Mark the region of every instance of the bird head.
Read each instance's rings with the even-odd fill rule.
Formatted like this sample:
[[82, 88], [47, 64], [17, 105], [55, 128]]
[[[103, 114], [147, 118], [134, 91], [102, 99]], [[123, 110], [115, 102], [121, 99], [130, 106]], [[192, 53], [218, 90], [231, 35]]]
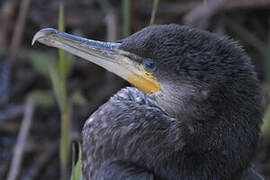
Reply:
[[[194, 107], [208, 101], [212, 101], [210, 104], [224, 103], [224, 97], [230, 99], [234, 95], [238, 96], [240, 100], [257, 93], [257, 80], [252, 66], [248, 57], [240, 47], [232, 40], [204, 31], [191, 28], [186, 26], [172, 25], [155, 25], [147, 27], [117, 43], [112, 43], [90, 40], [72, 35], [49, 28], [41, 30], [34, 35], [33, 42], [38, 41], [49, 46], [60, 48], [81, 57], [110, 71], [126, 80], [138, 88], [154, 97], [170, 114], [177, 114], [179, 109], [184, 108], [188, 105], [193, 108], [190, 112], [195, 111]], [[254, 88], [254, 91], [246, 88]], [[191, 103], [194, 102], [194, 106]]]

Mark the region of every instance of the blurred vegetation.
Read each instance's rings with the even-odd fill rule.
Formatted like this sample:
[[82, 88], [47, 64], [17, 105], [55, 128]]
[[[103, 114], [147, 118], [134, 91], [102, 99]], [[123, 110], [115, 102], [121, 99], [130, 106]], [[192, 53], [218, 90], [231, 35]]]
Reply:
[[73, 147], [73, 154], [72, 169], [72, 173], [71, 180], [81, 180], [83, 179], [82, 174], [82, 160], [81, 162], [82, 158], [81, 146], [79, 143], [78, 155], [78, 159], [75, 163], [75, 144]]
[[[133, 33], [150, 24], [167, 24], [171, 23], [184, 24], [208, 30], [223, 35], [228, 35], [239, 42], [246, 50], [256, 68], [261, 83], [263, 99], [264, 115], [264, 124], [262, 128], [262, 138], [259, 145], [258, 154], [254, 162], [259, 171], [269, 178], [270, 174], [270, 65], [270, 39], [269, 16], [270, 4], [268, 0], [248, 1], [241, 0], [237, 1], [231, 0], [223, 4], [213, 4], [218, 1], [196, 0], [184, 0], [180, 1], [174, 0], [138, 0], [134, 1], [128, 0], [82, 0], [60, 1], [46, 0], [30, 1], [31, 5], [25, 13], [26, 21], [21, 21], [25, 26], [15, 26], [21, 15], [17, 13], [23, 1], [1, 0], [0, 5], [0, 121], [0, 179], [5, 179], [10, 168], [10, 162], [12, 158], [12, 148], [16, 142], [27, 97], [32, 94], [35, 98], [37, 106], [34, 114], [34, 118], [25, 147], [24, 155], [18, 179], [59, 179], [62, 171], [62, 178], [81, 179], [81, 147], [73, 147], [72, 155], [73, 159], [70, 163], [70, 145], [72, 141], [81, 142], [80, 133], [85, 121], [89, 116], [93, 112], [113, 94], [129, 84], [121, 79], [88, 62], [82, 60], [74, 61], [74, 59], [80, 59], [60, 50], [58, 54], [56, 50], [37, 44], [32, 47], [31, 42], [34, 33], [45, 27], [57, 27], [63, 31], [93, 39], [104, 40], [121, 39]], [[17, 46], [17, 55], [11, 63], [10, 59], [14, 52], [9, 47], [14, 36], [14, 32], [23, 32], [21, 37], [17, 37], [22, 41]]]
[[159, 0], [154, 0], [153, 3], [153, 7], [150, 21], [150, 25], [154, 24], [155, 17], [158, 6]]
[[[67, 88], [66, 84], [67, 78], [70, 73], [71, 69], [72, 59], [71, 61], [72, 55], [68, 56], [68, 53], [63, 51], [64, 50], [59, 49], [59, 59], [58, 63], [49, 65], [51, 79], [58, 104], [59, 107], [61, 111], [61, 132], [60, 149], [61, 179], [66, 179], [67, 169], [69, 158], [70, 146], [71, 142], [70, 137], [70, 132], [71, 110], [71, 105], [69, 102], [67, 95]], [[59, 6], [59, 10], [58, 29], [63, 32], [65, 31], [64, 16], [64, 1], [61, 0]]]
[[122, 0], [122, 11], [123, 11], [122, 15], [123, 23], [122, 28], [123, 26], [122, 30], [123, 28], [122, 32], [123, 30], [123, 37], [126, 37], [130, 35], [130, 26], [131, 16], [130, 18], [131, 10], [131, 0]]

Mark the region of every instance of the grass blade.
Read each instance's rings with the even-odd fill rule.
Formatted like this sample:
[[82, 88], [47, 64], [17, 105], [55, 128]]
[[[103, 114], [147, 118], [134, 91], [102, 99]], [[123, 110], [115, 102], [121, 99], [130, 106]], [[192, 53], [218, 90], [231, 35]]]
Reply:
[[129, 36], [131, 31], [130, 28], [130, 23], [131, 7], [131, 1], [129, 0], [122, 0], [122, 9], [123, 13], [122, 11], [123, 25], [122, 29], [123, 31], [123, 37], [125, 37]]
[[[83, 178], [82, 173], [82, 159], [81, 146], [79, 143], [79, 150], [78, 159], [76, 163], [75, 162], [74, 158], [73, 159], [72, 173], [71, 180], [81, 180], [83, 179], [82, 176]], [[75, 158], [74, 154], [75, 156], [75, 149], [73, 145], [73, 158], [74, 156]]]
[[66, 88], [65, 78], [62, 76], [57, 65], [58, 64], [53, 64], [51, 63], [50, 67], [49, 65], [49, 70], [51, 79], [53, 86], [54, 91], [61, 113], [61, 130], [60, 151], [60, 155], [61, 173], [62, 179], [65, 179], [66, 171], [69, 158], [70, 144], [70, 107], [68, 106]]
[[153, 5], [152, 13], [151, 16], [150, 25], [154, 24], [156, 14], [159, 2], [159, 0], [154, 0]]

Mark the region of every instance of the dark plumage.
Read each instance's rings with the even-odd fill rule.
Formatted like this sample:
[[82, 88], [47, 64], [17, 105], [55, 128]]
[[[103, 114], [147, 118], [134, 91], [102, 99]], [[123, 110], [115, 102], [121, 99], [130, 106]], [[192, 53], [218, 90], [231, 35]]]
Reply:
[[261, 111], [259, 86], [256, 74], [248, 56], [234, 41], [208, 32], [184, 26], [172, 25], [163, 25], [147, 27], [118, 43], [107, 43], [85, 39], [48, 28], [40, 31], [33, 37], [33, 42], [37, 41], [50, 46], [61, 48], [99, 65], [127, 80], [139, 88], [126, 88], [121, 90], [102, 106], [87, 120], [82, 133], [83, 141], [83, 173], [86, 180], [206, 180], [210, 179], [217, 180], [259, 180], [263, 179], [250, 165], [255, 152], [259, 136], [261, 121]]
[[[264, 179], [250, 167], [252, 158], [255, 152], [260, 130], [261, 118], [261, 112], [258, 80], [250, 59], [239, 45], [232, 40], [204, 31], [176, 25], [163, 25], [147, 27], [123, 40], [119, 48], [137, 55], [145, 59], [151, 59], [156, 62], [157, 68], [152, 74], [160, 84], [163, 92], [148, 95], [135, 88], [126, 88], [121, 90], [102, 106], [87, 120], [82, 133], [83, 141], [83, 173], [86, 179], [109, 180], [122, 180], [149, 179], [164, 180], [221, 179]], [[142, 61], [139, 57], [136, 61]]]

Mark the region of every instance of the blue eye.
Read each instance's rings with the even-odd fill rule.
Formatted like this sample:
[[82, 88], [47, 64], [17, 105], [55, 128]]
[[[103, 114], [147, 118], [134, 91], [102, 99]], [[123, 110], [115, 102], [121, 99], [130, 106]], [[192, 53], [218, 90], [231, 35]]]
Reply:
[[155, 71], [157, 67], [156, 66], [156, 65], [154, 61], [150, 59], [148, 59], [143, 62], [144, 69], [151, 72]]

